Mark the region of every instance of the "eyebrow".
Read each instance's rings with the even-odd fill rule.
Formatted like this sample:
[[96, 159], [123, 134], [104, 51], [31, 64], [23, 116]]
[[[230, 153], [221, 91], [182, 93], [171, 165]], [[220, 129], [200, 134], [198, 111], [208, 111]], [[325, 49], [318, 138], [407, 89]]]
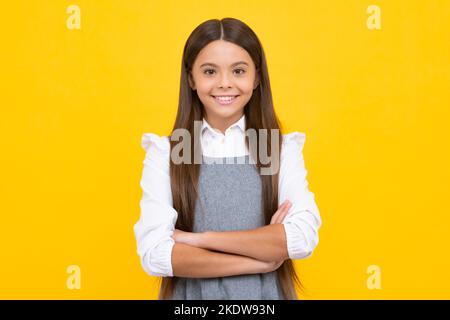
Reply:
[[[232, 67], [240, 64], [244, 64], [248, 66], [248, 63], [244, 61], [239, 61], [234, 63], [230, 66]], [[207, 63], [209, 62], [202, 64], [200, 67], [200, 68], [204, 66], [209, 66], [207, 65], [211, 66], [218, 67], [217, 65], [213, 63]]]

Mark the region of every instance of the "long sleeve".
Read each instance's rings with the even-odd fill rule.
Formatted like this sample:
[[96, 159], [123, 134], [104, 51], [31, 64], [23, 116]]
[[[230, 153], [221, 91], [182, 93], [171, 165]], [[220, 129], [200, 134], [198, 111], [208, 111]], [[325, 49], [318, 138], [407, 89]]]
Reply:
[[318, 207], [317, 207], [314, 194], [308, 188], [307, 175], [307, 171], [305, 167], [303, 155], [303, 148], [305, 141], [305, 133], [293, 132], [283, 136], [283, 143], [280, 161], [279, 194], [279, 202], [280, 204], [287, 199], [291, 201], [292, 206], [282, 223], [284, 224], [287, 242], [287, 248], [290, 259], [304, 259], [310, 256], [318, 244], [319, 240], [318, 231], [322, 223]]
[[142, 136], [142, 146], [146, 152], [141, 180], [142, 196], [140, 203], [140, 218], [134, 226], [134, 231], [137, 243], [137, 252], [140, 258], [142, 266], [146, 273], [153, 276], [172, 277], [173, 273], [171, 258], [172, 250], [175, 242], [172, 237], [178, 216], [177, 212], [173, 207], [172, 195], [170, 185], [169, 167], [170, 143], [167, 137], [161, 137], [155, 134], [147, 133]]

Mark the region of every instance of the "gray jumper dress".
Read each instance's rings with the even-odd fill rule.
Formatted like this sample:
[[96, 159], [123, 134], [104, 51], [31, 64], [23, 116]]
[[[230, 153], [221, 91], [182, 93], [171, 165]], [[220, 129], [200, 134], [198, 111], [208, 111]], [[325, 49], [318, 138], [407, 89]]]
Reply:
[[[193, 232], [216, 231], [232, 231], [254, 229], [265, 225], [262, 207], [262, 192], [260, 176], [255, 164], [249, 163], [250, 155], [221, 158], [215, 158], [202, 155], [202, 161], [199, 179], [199, 195], [195, 208], [195, 216]], [[179, 277], [172, 300], [231, 300], [235, 299], [254, 300], [284, 300], [276, 271], [266, 273], [250, 274], [213, 278], [187, 278]], [[198, 201], [200, 200], [204, 208], [204, 213]]]

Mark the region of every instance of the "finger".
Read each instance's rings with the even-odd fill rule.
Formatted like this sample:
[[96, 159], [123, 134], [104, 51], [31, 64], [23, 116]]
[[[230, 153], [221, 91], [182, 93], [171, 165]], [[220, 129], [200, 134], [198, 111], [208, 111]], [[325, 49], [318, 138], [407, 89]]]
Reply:
[[273, 224], [278, 223], [278, 219], [280, 212], [278, 211], [272, 216], [270, 224]]
[[289, 200], [286, 199], [278, 208], [278, 209], [272, 217], [271, 220], [270, 224], [279, 223], [280, 223], [280, 217], [282, 214], [284, 209], [290, 204]]
[[283, 220], [285, 213], [285, 212], [289, 207], [289, 202], [287, 201], [285, 201], [279, 208], [272, 218], [271, 224], [279, 223]]
[[175, 228], [172, 236], [172, 238], [177, 241], [179, 240], [179, 238], [180, 230], [176, 229]]
[[281, 215], [283, 216], [283, 218], [288, 214], [290, 209], [291, 209], [292, 205], [293, 204], [289, 202], [287, 206], [283, 209], [283, 211]]
[[282, 204], [278, 207], [279, 209], [285, 206], [290, 202], [286, 199]]
[[277, 219], [277, 217], [278, 217], [280, 213], [280, 208], [284, 205], [282, 204], [272, 216], [270, 224], [276, 223]]
[[286, 205], [280, 213], [280, 214], [277, 218], [277, 220], [280, 222], [278, 223], [282, 223], [282, 222], [287, 215], [288, 215], [289, 211], [292, 206], [292, 204], [290, 203], [287, 205]]
[[287, 203], [287, 204], [283, 209], [284, 212], [288, 212], [291, 207], [292, 207], [292, 203], [290, 202]]
[[272, 217], [271, 221], [271, 225], [273, 223], [277, 223], [279, 217], [281, 213], [283, 208], [286, 204], [286, 201], [284, 202], [279, 206], [277, 211], [276, 211]]
[[289, 211], [292, 207], [292, 203], [290, 203], [283, 211], [280, 216], [279, 219], [280, 219], [280, 223], [282, 223], [284, 219], [288, 215]]

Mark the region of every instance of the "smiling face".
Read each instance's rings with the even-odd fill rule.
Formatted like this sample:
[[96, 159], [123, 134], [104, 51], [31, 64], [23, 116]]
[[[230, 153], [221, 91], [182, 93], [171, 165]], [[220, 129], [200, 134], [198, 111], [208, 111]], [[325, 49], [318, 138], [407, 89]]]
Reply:
[[190, 74], [189, 81], [191, 88], [196, 91], [199, 98], [205, 109], [205, 118], [212, 127], [218, 129], [224, 133], [229, 126], [240, 119], [244, 113], [244, 107], [250, 99], [254, 89], [259, 85], [259, 79], [252, 59], [246, 50], [236, 44], [222, 40], [217, 40], [210, 43], [201, 50], [196, 58]]

